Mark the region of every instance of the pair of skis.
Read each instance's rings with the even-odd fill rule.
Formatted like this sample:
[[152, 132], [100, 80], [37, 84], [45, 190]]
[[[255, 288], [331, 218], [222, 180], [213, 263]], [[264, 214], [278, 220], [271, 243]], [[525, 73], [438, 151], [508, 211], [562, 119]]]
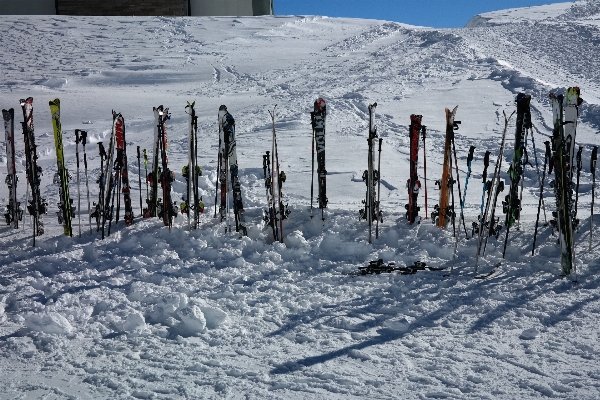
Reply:
[[28, 200], [27, 209], [32, 218], [33, 230], [33, 246], [35, 246], [35, 239], [44, 233], [44, 227], [42, 215], [47, 213], [48, 204], [45, 199], [41, 197], [40, 187], [42, 172], [42, 168], [37, 165], [37, 147], [35, 143], [33, 116], [33, 97], [20, 100], [20, 104], [22, 108], [24, 120], [22, 125], [25, 142], [26, 168], [27, 179], [31, 190], [31, 200]]
[[[437, 226], [441, 228], [446, 228], [450, 222], [453, 227], [453, 235], [458, 238], [456, 231], [455, 219], [456, 215], [455, 211], [454, 184], [458, 182], [458, 186], [459, 204], [461, 208], [461, 219], [465, 230], [465, 234], [468, 238], [462, 210], [464, 206], [461, 193], [458, 165], [454, 136], [454, 132], [459, 129], [461, 122], [455, 119], [458, 107], [457, 105], [453, 110], [446, 108], [446, 135], [445, 139], [442, 175], [441, 179], [435, 182], [440, 191], [438, 204], [434, 208], [434, 212], [432, 212], [432, 218]], [[453, 164], [455, 169], [453, 173]], [[453, 178], [456, 173], [456, 179]]]
[[[569, 275], [572, 270], [576, 271], [574, 263], [574, 231], [577, 225], [575, 200], [573, 198], [574, 185], [573, 180], [573, 171], [575, 167], [573, 163], [575, 152], [575, 141], [579, 106], [583, 101], [580, 96], [580, 91], [578, 87], [571, 87], [567, 91], [565, 96], [551, 93], [550, 97], [552, 105], [554, 126], [552, 138], [552, 150], [550, 174], [554, 168], [555, 178], [551, 185], [554, 189], [556, 204], [556, 212], [552, 214], [555, 218], [551, 223], [558, 233], [561, 252], [561, 265], [563, 275]], [[578, 279], [575, 274], [575, 281]], [[590, 229], [590, 238], [592, 233]]]
[[19, 229], [19, 221], [21, 221], [23, 212], [21, 208], [21, 204], [18, 200], [17, 195], [17, 187], [18, 177], [16, 171], [15, 160], [14, 115], [14, 108], [9, 110], [2, 110], [4, 124], [7, 161], [7, 175], [5, 181], [9, 190], [9, 202], [6, 208], [4, 215], [7, 225], [11, 226], [15, 229]]
[[[188, 129], [189, 135], [188, 146], [188, 164], [182, 168], [182, 174], [186, 180], [186, 196], [180, 206], [182, 214], [185, 213], [188, 220], [188, 228], [198, 229], [199, 220], [199, 214], [204, 212], [204, 205], [202, 202], [202, 197], [198, 195], [198, 180], [202, 173], [201, 167], [197, 165], [197, 140], [198, 118], [195, 109], [195, 102], [190, 103], [188, 102], [186, 108], [190, 110], [188, 112], [189, 118]], [[138, 167], [139, 165], [139, 147], [138, 149]], [[141, 180], [140, 182], [140, 197], [141, 195]]]
[[[153, 108], [155, 120], [152, 163], [151, 168], [151, 172], [146, 174], [147, 194], [147, 207], [143, 209], [143, 216], [147, 218], [152, 217], [157, 217], [163, 219], [163, 224], [171, 229], [172, 225], [172, 219], [178, 215], [178, 206], [172, 201], [171, 194], [172, 183], [174, 180], [174, 172], [169, 169], [167, 152], [168, 148], [167, 134], [166, 129], [166, 123], [170, 118], [169, 110], [161, 105]], [[144, 161], [147, 169], [148, 158], [144, 149]], [[159, 198], [159, 183], [162, 190], [162, 198]], [[148, 192], [148, 183], [150, 187]]]
[[[271, 152], [267, 151], [263, 158], [263, 170], [264, 174], [268, 208], [265, 212], [263, 219], [268, 227], [271, 227], [273, 234], [273, 240], [283, 243], [284, 239], [283, 230], [283, 220], [288, 218], [290, 211], [287, 204], [283, 205], [282, 190], [282, 186], [286, 179], [286, 175], [280, 168], [278, 153], [275, 119], [275, 110], [277, 106], [275, 106], [272, 112], [269, 111], [272, 121], [272, 148]], [[277, 193], [277, 198], [274, 194]]]
[[[372, 244], [372, 232], [373, 224], [375, 221], [375, 237], [378, 238], [379, 230], [379, 223], [383, 221], [382, 211], [380, 209], [380, 184], [381, 148], [383, 139], [378, 137], [375, 121], [375, 111], [377, 103], [368, 105], [369, 115], [368, 152], [368, 168], [364, 172], [362, 177], [367, 187], [365, 200], [362, 201], [364, 208], [359, 211], [360, 219], [366, 219], [368, 224], [368, 242]], [[375, 169], [375, 154], [377, 142], [379, 155], [378, 162], [378, 168]]]
[[[101, 162], [101, 174], [97, 182], [99, 185], [99, 199], [91, 216], [96, 219], [97, 231], [102, 231], [102, 239], [105, 238], [106, 229], [109, 236], [112, 225], [113, 217], [115, 217], [115, 223], [118, 223], [120, 216], [120, 193], [123, 193], [124, 211], [124, 219], [128, 227], [132, 224], [134, 215], [132, 209], [126, 152], [125, 129], [125, 122], [123, 116], [113, 110], [113, 120], [111, 134], [109, 141], [109, 147], [107, 152], [102, 142], [98, 142]], [[115, 198], [117, 203], [115, 216]], [[108, 220], [108, 230], [106, 226]]]
[[[233, 117], [227, 110], [226, 105], [221, 105], [218, 114], [219, 138], [219, 143], [217, 180], [216, 185], [218, 189], [220, 184], [220, 197], [219, 214], [221, 223], [227, 221], [226, 231], [231, 231], [231, 226], [229, 220], [229, 210], [228, 183], [231, 182], [233, 201], [233, 206], [236, 232], [240, 232], [244, 235], [247, 235], [247, 231], [241, 191], [241, 185], [238, 172], [237, 151], [236, 146], [235, 125], [235, 121]], [[217, 216], [217, 201], [219, 190], [215, 191], [215, 219]]]

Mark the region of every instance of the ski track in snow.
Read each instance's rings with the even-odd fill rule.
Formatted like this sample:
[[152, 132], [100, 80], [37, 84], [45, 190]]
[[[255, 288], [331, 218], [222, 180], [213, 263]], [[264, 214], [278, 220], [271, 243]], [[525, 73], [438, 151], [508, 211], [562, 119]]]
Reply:
[[[297, 399], [400, 398], [521, 399], [546, 397], [590, 399], [600, 398], [599, 294], [600, 216], [594, 216], [594, 242], [588, 251], [591, 194], [590, 151], [600, 127], [600, 88], [598, 84], [599, 5], [591, 1], [553, 8], [489, 13], [480, 18], [481, 27], [438, 30], [382, 21], [315, 17], [196, 18], [13, 16], [1, 17], [2, 108], [19, 108], [18, 99], [33, 96], [38, 163], [43, 169], [41, 189], [49, 204], [44, 233], [32, 249], [28, 215], [17, 232], [0, 226], [0, 393], [9, 398], [216, 398]], [[473, 280], [476, 240], [460, 235], [455, 266], [450, 274], [455, 242], [451, 227], [443, 232], [424, 219], [420, 225], [408, 226], [404, 217], [409, 156], [409, 114], [420, 113], [428, 130], [426, 143], [429, 214], [438, 200], [433, 181], [439, 179], [445, 131], [444, 108], [458, 106], [457, 157], [463, 190], [469, 145], [477, 146], [466, 196], [465, 220], [469, 235], [481, 203], [483, 154], [491, 150], [489, 177], [494, 169], [504, 122], [502, 111], [512, 112], [517, 92], [530, 92], [538, 162], [543, 165], [544, 145], [552, 126], [549, 93], [579, 84], [584, 100], [577, 140], [584, 148], [579, 198], [580, 228], [575, 237], [579, 284], [560, 277], [557, 238], [541, 221], [534, 257], [530, 255], [539, 194], [537, 173], [526, 167], [521, 230], [511, 230], [505, 261], [487, 280]], [[66, 165], [75, 177], [75, 129], [86, 129], [91, 198], [97, 199], [98, 141], [107, 141], [113, 108], [125, 117], [133, 211], [139, 215], [138, 170], [135, 146], [151, 150], [154, 105], [169, 107], [173, 118], [167, 122], [170, 166], [178, 173], [187, 159], [185, 102], [195, 100], [199, 119], [200, 192], [207, 207], [197, 231], [187, 231], [187, 221], [179, 215], [171, 232], [160, 221], [138, 219], [128, 228], [120, 220], [104, 242], [89, 232], [84, 185], [82, 181], [82, 226], [75, 217], [73, 238], [64, 237], [56, 219], [58, 191], [52, 180], [56, 167], [48, 99], [61, 98]], [[217, 109], [224, 103], [236, 119], [238, 158], [249, 236], [241, 238], [213, 220], [217, 147]], [[275, 105], [280, 163], [288, 178], [282, 190], [292, 212], [284, 226], [285, 244], [274, 243], [261, 223], [265, 197], [261, 154], [271, 149], [269, 113]], [[369, 103], [378, 102], [376, 123], [383, 141], [381, 199], [384, 216], [379, 238], [368, 244], [365, 222], [357, 220], [366, 189], [361, 177], [366, 164]], [[322, 223], [319, 209], [310, 213], [310, 114], [315, 98], [327, 99], [327, 159], [329, 208]], [[446, 270], [401, 274], [352, 276], [358, 267], [379, 258], [403, 267], [419, 260]], [[491, 237], [478, 271], [485, 274], [501, 259], [504, 230], [498, 240]], [[17, 116], [16, 137], [19, 199], [25, 203], [25, 160]], [[510, 124], [501, 177], [507, 183], [514, 121]], [[180, 173], [173, 184], [173, 198], [179, 202], [186, 188]], [[555, 206], [548, 181], [544, 189], [547, 219]], [[7, 185], [0, 185], [0, 202], [8, 202]], [[422, 150], [418, 172], [424, 184]], [[4, 146], [0, 146], [0, 162], [6, 163]], [[76, 184], [71, 181], [71, 197], [76, 198]], [[425, 216], [422, 188], [420, 216]], [[495, 215], [503, 217], [500, 201]]]

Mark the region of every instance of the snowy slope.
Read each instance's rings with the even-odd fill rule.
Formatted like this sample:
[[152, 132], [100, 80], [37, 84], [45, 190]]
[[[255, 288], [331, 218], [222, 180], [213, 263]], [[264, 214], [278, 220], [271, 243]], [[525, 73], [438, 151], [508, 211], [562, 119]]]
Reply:
[[[489, 26], [508, 24], [535, 22], [546, 20], [552, 20], [564, 15], [572, 8], [574, 2], [565, 2], [546, 5], [520, 8], [515, 8], [496, 11], [479, 14], [473, 17], [466, 25], [467, 28]], [[580, 1], [579, 4], [585, 4], [587, 1]]]
[[[588, 250], [591, 194], [590, 151], [600, 127], [597, 1], [536, 8], [536, 18], [527, 10], [502, 13], [502, 24], [447, 30], [420, 28], [385, 21], [312, 17], [186, 18], [118, 18], [11, 16], [0, 18], [1, 107], [19, 109], [18, 99], [32, 96], [39, 163], [43, 169], [42, 192], [50, 204], [45, 233], [32, 249], [28, 216], [19, 232], [0, 226], [0, 392], [3, 398], [169, 398], [323, 398], [530, 398], [549, 397], [591, 399], [600, 397], [598, 268], [600, 231], [595, 227], [592, 249]], [[499, 270], [487, 280], [473, 280], [476, 243], [460, 234], [455, 267], [451, 270], [455, 240], [450, 229], [441, 231], [426, 220], [409, 227], [403, 215], [408, 175], [408, 129], [410, 113], [422, 114], [429, 133], [426, 144], [429, 214], [438, 197], [432, 181], [440, 178], [446, 107], [458, 106], [457, 155], [463, 189], [469, 145], [477, 146], [466, 198], [465, 220], [468, 230], [480, 211], [482, 156], [489, 149], [494, 170], [503, 124], [502, 111], [513, 112], [515, 95], [523, 90], [531, 94], [538, 162], [543, 163], [543, 143], [552, 131], [548, 93], [579, 84], [584, 100], [576, 143], [584, 146], [578, 213], [581, 223], [576, 246], [579, 285], [561, 277], [556, 235], [541, 225], [534, 257], [530, 254], [539, 193], [536, 170], [526, 169], [521, 230], [511, 231], [507, 253]], [[125, 116], [134, 212], [139, 216], [136, 146], [151, 150], [154, 105], [169, 107], [169, 163], [177, 173], [187, 159], [185, 103], [195, 100], [199, 114], [199, 162], [204, 172], [200, 184], [207, 210], [197, 231], [190, 232], [181, 215], [170, 232], [160, 221], [137, 219], [130, 228], [119, 222], [105, 241], [87, 227], [87, 202], [82, 200], [82, 237], [65, 238], [56, 220], [58, 189], [51, 183], [56, 167], [48, 101], [60, 97], [68, 168], [76, 171], [74, 128], [89, 131], [90, 193], [95, 200], [100, 163], [96, 142], [108, 140], [112, 108]], [[213, 219], [217, 145], [216, 111], [224, 103], [236, 119], [238, 154], [243, 195], [250, 227], [248, 238], [224, 232], [224, 226]], [[269, 113], [276, 105], [280, 160], [288, 178], [283, 190], [293, 214], [284, 226], [285, 244], [273, 243], [261, 221], [266, 202], [261, 157], [271, 147]], [[381, 199], [384, 216], [379, 238], [367, 244], [366, 222], [357, 220], [365, 189], [361, 176], [366, 166], [367, 104], [377, 102], [377, 128], [383, 138]], [[328, 100], [327, 157], [329, 207], [325, 222], [310, 218], [311, 134], [309, 111], [319, 95]], [[378, 258], [403, 266], [421, 260], [444, 271], [356, 276], [348, 274]], [[488, 272], [501, 258], [503, 240], [490, 239], [478, 272]], [[24, 152], [17, 128], [19, 196], [25, 202]], [[186, 189], [179, 173], [172, 192], [178, 202]], [[546, 181], [546, 213], [549, 220], [555, 205]], [[7, 203], [7, 187], [0, 185], [0, 202]], [[0, 145], [1, 164], [7, 160]], [[503, 166], [512, 159], [507, 150]]]

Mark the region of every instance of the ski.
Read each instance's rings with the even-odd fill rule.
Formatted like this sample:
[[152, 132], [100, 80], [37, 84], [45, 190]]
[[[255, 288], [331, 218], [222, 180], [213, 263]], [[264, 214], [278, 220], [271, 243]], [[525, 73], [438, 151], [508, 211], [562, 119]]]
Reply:
[[[198, 179], [202, 174], [202, 170], [197, 164], [197, 135], [198, 123], [195, 108], [195, 102], [191, 103], [188, 102], [186, 106], [189, 110], [188, 114], [189, 116], [188, 130], [189, 134], [188, 143], [188, 164], [182, 168], [182, 174], [186, 180], [186, 197], [181, 204], [181, 212], [186, 214], [188, 219], [188, 229], [192, 228], [197, 229], [199, 221], [199, 213], [204, 213], [204, 205], [198, 195]], [[191, 216], [193, 211], [193, 223]]]
[[365, 200], [362, 201], [364, 208], [359, 211], [360, 219], [366, 219], [368, 224], [368, 242], [372, 243], [372, 227], [374, 221], [383, 222], [379, 201], [376, 200], [377, 196], [377, 183], [380, 179], [380, 175], [379, 171], [375, 169], [375, 143], [379, 139], [375, 122], [375, 109], [378, 103], [373, 103], [368, 106], [369, 114], [369, 135], [367, 140], [368, 144], [368, 169], [364, 171], [362, 178], [367, 187]]
[[[574, 230], [575, 226], [573, 192], [573, 164], [578, 112], [578, 108], [582, 101], [579, 88], [573, 87], [568, 89], [565, 96], [550, 94], [553, 112], [554, 126], [552, 141], [552, 157], [555, 175], [555, 179], [551, 184], [555, 190], [556, 206], [555, 220], [551, 222], [559, 234], [559, 242], [561, 250], [561, 267], [563, 275], [569, 275], [574, 268]], [[575, 274], [575, 281], [578, 279]]]
[[5, 132], [5, 137], [7, 161], [7, 176], [5, 180], [9, 190], [9, 201], [4, 215], [6, 220], [7, 225], [11, 226], [15, 229], [19, 229], [19, 223], [22, 219], [22, 211], [20, 202], [17, 199], [17, 187], [18, 177], [16, 172], [15, 157], [14, 128], [14, 108], [9, 110], [2, 110]]
[[[100, 174], [96, 182], [99, 186], [99, 196], [98, 203], [94, 202], [94, 211], [90, 215], [90, 219], [93, 218], [96, 220], [96, 224], [97, 232], [101, 229], [104, 211], [104, 197], [106, 186], [105, 182], [106, 178], [104, 164], [107, 160], [107, 154], [104, 146], [102, 142], [98, 142], [99, 148], [99, 155], [101, 163], [100, 170]], [[104, 232], [102, 236], [104, 237]]]
[[280, 168], [280, 164], [278, 156], [278, 151], [275, 122], [275, 110], [277, 106], [276, 104], [272, 112], [269, 111], [272, 121], [272, 161], [273, 169], [271, 173], [271, 185], [275, 186], [275, 181], [277, 188], [277, 198], [275, 201], [277, 204], [277, 208], [275, 222], [279, 222], [278, 234], [280, 243], [283, 243], [284, 238], [283, 231], [283, 219], [287, 220], [290, 213], [288, 206], [283, 204], [282, 195], [282, 186], [286, 179], [286, 175]]
[[590, 171], [592, 174], [592, 196], [591, 205], [590, 228], [589, 249], [591, 252], [592, 248], [593, 224], [594, 211], [595, 189], [596, 167], [597, 160], [598, 146], [594, 146], [591, 157], [590, 162]]
[[140, 146], [137, 146], [138, 176], [139, 195], [140, 199], [140, 210], [142, 217], [143, 215], [143, 202], [142, 195], [141, 174], [141, 159]]
[[264, 176], [267, 201], [267, 208], [264, 212], [263, 219], [267, 227], [271, 227], [274, 241], [279, 241], [278, 214], [275, 202], [273, 179], [271, 167], [271, 160], [270, 151], [266, 151], [266, 153], [263, 157], [263, 172]]
[[[172, 203], [171, 193], [172, 183], [174, 180], [174, 173], [168, 167], [168, 156], [167, 158], [168, 145], [166, 127], [166, 121], [170, 119], [169, 109], [162, 106], [153, 109], [157, 118], [157, 125], [156, 129], [158, 133], [158, 138], [157, 142], [158, 146], [157, 151], [160, 155], [160, 162], [161, 167], [160, 172], [155, 169], [156, 176], [160, 181], [163, 195], [162, 200], [157, 202], [157, 216], [163, 220], [163, 224], [171, 229], [172, 225], [172, 219], [178, 215], [176, 204]], [[154, 159], [157, 160], [159, 154], [155, 154]], [[154, 185], [157, 187], [158, 182]]]
[[[326, 101], [319, 97], [314, 103], [314, 110], [311, 114], [311, 118], [314, 140], [313, 145], [316, 144], [317, 166], [318, 198], [317, 198], [319, 207], [321, 210], [321, 217], [324, 221], [324, 210], [327, 206], [328, 200], [326, 193], [326, 179], [327, 173], [325, 165], [325, 135], [326, 113]], [[312, 203], [312, 186], [311, 188], [311, 205]], [[314, 160], [313, 162], [313, 171], [314, 169]]]
[[150, 216], [149, 214], [150, 204], [149, 190], [148, 169], [148, 156], [147, 151], [148, 150], [144, 149], [142, 151], [143, 155], [145, 170], [145, 174], [146, 196], [146, 201], [147, 207], [142, 207], [142, 217], [146, 218]]
[[27, 179], [30, 185], [32, 198], [27, 205], [27, 209], [33, 220], [33, 246], [35, 246], [35, 239], [44, 233], [44, 228], [42, 214], [46, 214], [48, 205], [45, 199], [41, 197], [40, 191], [40, 187], [42, 172], [42, 168], [37, 165], [37, 147], [35, 143], [33, 116], [33, 97], [19, 100], [22, 108], [24, 120], [22, 125], [25, 142], [26, 168]]
[[63, 151], [62, 128], [60, 118], [60, 100], [56, 99], [49, 102], [52, 119], [54, 134], [57, 163], [57, 172], [54, 178], [54, 183], [59, 184], [59, 191], [60, 199], [58, 204], [59, 210], [57, 213], [59, 224], [63, 224], [63, 231], [66, 236], [72, 236], [72, 219], [75, 210], [70, 197], [68, 184], [71, 177], [66, 167]]
[[231, 180], [233, 199], [233, 205], [236, 228], [236, 232], [240, 232], [246, 236], [247, 234], [241, 189], [241, 184], [239, 178], [235, 131], [235, 121], [233, 117], [227, 110], [226, 105], [221, 105], [219, 109], [218, 117], [220, 141], [222, 144], [220, 151], [221, 155], [220, 176], [221, 184], [221, 221], [225, 220], [227, 209], [227, 179], [228, 181], [227, 171], [229, 168], [229, 177]]
[[[126, 225], [130, 226], [133, 222], [134, 217], [131, 200], [130, 187], [128, 173], [128, 169], [126, 149], [125, 128], [125, 122], [121, 113], [117, 113], [113, 111], [115, 122], [115, 137], [117, 154], [116, 155], [116, 164], [115, 169], [120, 175], [120, 191], [123, 195], [123, 199], [125, 211], [124, 218]], [[117, 213], [116, 221], [118, 221], [119, 210]], [[116, 196], [120, 196], [118, 192]]]
[[113, 219], [114, 203], [111, 201], [113, 197], [112, 196], [116, 182], [115, 178], [118, 179], [118, 174], [113, 175], [112, 171], [114, 170], [114, 153], [116, 132], [118, 128], [117, 125], [119, 122], [116, 118], [116, 114], [113, 110], [113, 119], [111, 133], [108, 150], [105, 154], [106, 158], [106, 164], [104, 167], [104, 179], [102, 183], [104, 187], [102, 191], [104, 194], [101, 218], [102, 239], [106, 238], [105, 237], [106, 221], [108, 220], [110, 225]]
[[425, 214], [425, 219], [428, 219], [428, 206], [427, 183], [427, 176], [426, 171], [427, 173], [426, 160], [426, 145], [425, 147], [426, 140], [425, 142], [426, 136], [426, 127], [425, 125], [421, 125], [421, 132], [423, 144], [423, 160], [424, 182], [424, 192]]
[[[158, 187], [160, 176], [162, 172], [159, 160], [161, 141], [159, 130], [160, 131], [162, 126], [161, 117], [161, 113], [163, 113], [163, 105], [153, 108], [154, 118], [155, 118], [154, 129], [154, 135], [152, 159], [151, 169], [149, 173], [146, 176], [147, 185], [149, 182], [150, 188], [150, 192], [146, 199], [147, 207], [144, 213], [144, 217], [160, 217], [159, 209], [160, 205], [160, 201], [158, 197]], [[145, 162], [146, 164], [147, 154], [144, 151]]]
[[410, 117], [411, 121], [409, 132], [410, 151], [409, 174], [410, 177], [407, 181], [408, 196], [409, 202], [405, 206], [406, 214], [409, 224], [413, 224], [415, 221], [420, 209], [417, 204], [418, 194], [421, 187], [421, 184], [419, 180], [417, 168], [418, 163], [419, 139], [421, 133], [422, 127], [421, 123], [423, 119], [421, 115], [412, 114]]
[[454, 120], [458, 106], [452, 110], [446, 109], [446, 135], [444, 149], [444, 153], [442, 169], [442, 176], [440, 180], [436, 181], [436, 185], [439, 186], [440, 191], [438, 204], [434, 207], [434, 211], [431, 215], [434, 222], [439, 228], [445, 228], [451, 220], [454, 221], [454, 210], [450, 208], [450, 192], [453, 182], [451, 164], [452, 156], [451, 149], [454, 127]]
[[508, 171], [511, 182], [509, 192], [502, 203], [503, 207], [503, 211], [506, 215], [504, 224], [506, 231], [503, 252], [503, 257], [505, 256], [509, 233], [511, 227], [520, 220], [521, 202], [519, 192], [519, 183], [522, 182], [524, 170], [524, 155], [526, 151], [526, 147], [525, 142], [527, 133], [532, 127], [530, 107], [531, 96], [523, 93], [519, 93], [515, 101], [517, 105], [516, 118], [516, 125], [513, 158]]

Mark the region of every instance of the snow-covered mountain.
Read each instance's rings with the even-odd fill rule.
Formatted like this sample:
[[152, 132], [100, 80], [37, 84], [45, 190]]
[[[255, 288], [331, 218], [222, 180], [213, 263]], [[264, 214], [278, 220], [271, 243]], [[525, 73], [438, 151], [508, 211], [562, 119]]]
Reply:
[[[229, 18], [2, 16], [0, 107], [19, 109], [19, 99], [32, 96], [39, 165], [43, 168], [42, 191], [51, 208], [44, 217], [46, 232], [32, 249], [28, 215], [19, 231], [0, 227], [0, 392], [3, 398], [278, 398], [496, 398], [500, 399], [549, 397], [591, 399], [600, 397], [598, 322], [599, 217], [594, 218], [594, 239], [589, 250], [592, 177], [589, 169], [591, 146], [600, 143], [599, 2], [588, 1], [482, 14], [463, 29], [431, 29], [384, 21], [306, 16]], [[429, 132], [425, 143], [429, 215], [438, 198], [433, 181], [440, 179], [446, 108], [458, 105], [456, 142], [461, 184], [464, 190], [468, 146], [476, 146], [463, 215], [469, 232], [481, 205], [483, 154], [492, 151], [490, 170], [496, 166], [505, 112], [512, 113], [518, 92], [531, 93], [536, 151], [528, 142], [530, 164], [543, 166], [543, 143], [551, 133], [552, 118], [548, 94], [579, 85], [583, 99], [576, 143], [584, 147], [580, 180], [576, 256], [578, 285], [561, 276], [557, 237], [548, 226], [541, 225], [533, 257], [531, 249], [539, 196], [538, 173], [529, 166], [525, 170], [521, 230], [511, 230], [506, 258], [502, 260], [503, 237], [490, 239], [478, 272], [487, 272], [501, 260], [501, 267], [486, 280], [474, 280], [476, 240], [466, 239], [461, 225], [455, 262], [453, 229], [440, 230], [427, 219], [412, 227], [403, 216], [407, 195], [410, 113], [421, 114]], [[91, 138], [87, 147], [91, 197], [96, 200], [100, 160], [96, 143], [108, 140], [113, 109], [124, 115], [134, 211], [139, 216], [137, 169], [136, 146], [151, 150], [154, 106], [169, 106], [169, 164], [177, 173], [187, 160], [187, 101], [195, 101], [199, 116], [199, 164], [204, 169], [199, 185], [207, 208], [199, 230], [187, 231], [187, 222], [180, 214], [170, 232], [159, 220], [137, 218], [130, 228], [119, 222], [105, 241], [89, 230], [85, 186], [82, 182], [82, 222], [74, 221], [76, 236], [64, 237], [56, 219], [58, 188], [52, 182], [56, 164], [48, 100], [60, 97], [67, 168], [75, 173], [75, 129], [87, 130]], [[224, 103], [236, 119], [238, 155], [249, 237], [224, 232], [224, 226], [213, 219], [217, 155], [217, 110]], [[357, 220], [365, 190], [361, 176], [367, 165], [368, 104], [377, 102], [377, 126], [383, 140], [381, 202], [384, 218], [379, 238], [368, 244], [366, 222]], [[261, 219], [266, 203], [261, 156], [271, 148], [271, 111], [275, 106], [280, 161], [287, 178], [283, 191], [292, 213], [284, 225], [285, 243], [273, 243]], [[327, 159], [329, 207], [324, 221], [310, 217], [311, 145], [310, 111], [317, 96], [327, 99]], [[358, 276], [348, 274], [378, 258], [401, 266], [420, 261], [445, 270]], [[18, 196], [25, 203], [25, 164], [22, 137], [17, 123]], [[547, 179], [543, 220], [550, 220], [556, 205]], [[185, 179], [178, 173], [172, 196], [179, 202], [185, 191]], [[0, 202], [7, 204], [8, 189], [0, 186]], [[418, 200], [425, 218], [424, 192]], [[77, 198], [76, 186], [71, 182], [71, 197]], [[503, 166], [513, 158], [506, 151]], [[505, 166], [500, 177], [508, 182]], [[503, 219], [500, 203], [495, 214]], [[424, 184], [422, 161], [418, 171]]]

